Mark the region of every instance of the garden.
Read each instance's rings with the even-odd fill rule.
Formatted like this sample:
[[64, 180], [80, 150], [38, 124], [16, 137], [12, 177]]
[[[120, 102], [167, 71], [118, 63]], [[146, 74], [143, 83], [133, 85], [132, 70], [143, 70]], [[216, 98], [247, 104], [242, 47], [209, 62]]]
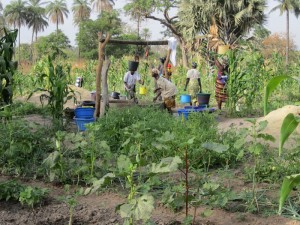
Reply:
[[[0, 43], [0, 224], [37, 224], [41, 225], [118, 224], [130, 225], [143, 224], [177, 225], [181, 224], [192, 225], [293, 225], [300, 224], [300, 194], [299, 190], [300, 176], [300, 56], [298, 51], [291, 50], [288, 64], [284, 53], [277, 51], [266, 52], [269, 48], [260, 44], [264, 38], [234, 40], [221, 41], [216, 47], [209, 45], [215, 41], [204, 37], [198, 46], [188, 46], [192, 41], [187, 38], [184, 43], [179, 42], [176, 66], [171, 66], [171, 81], [177, 88], [176, 105], [171, 114], [160, 108], [161, 102], [153, 103], [155, 83], [150, 71], [158, 66], [160, 57], [164, 57], [167, 51], [167, 64], [170, 51], [168, 47], [147, 46], [113, 45], [108, 42], [105, 51], [100, 50], [98, 61], [96, 52], [86, 51], [80, 38], [85, 35], [84, 30], [92, 27], [92, 21], [87, 21], [78, 37], [82, 53], [74, 57], [74, 51], [60, 47], [48, 49], [39, 43], [44, 52], [35, 47], [30, 60], [19, 60], [25, 54], [15, 48], [18, 30], [4, 28]], [[189, 112], [187, 117], [179, 113], [180, 109], [191, 107], [182, 101], [181, 96], [186, 95], [185, 86], [189, 65], [184, 61], [197, 62], [202, 86], [202, 92], [211, 94], [208, 105], [213, 111]], [[139, 58], [138, 71], [144, 84], [137, 84], [137, 90], [144, 87], [143, 92], [137, 91], [138, 104], [126, 99], [123, 78], [128, 69], [128, 64], [137, 54]], [[213, 63], [216, 58], [227, 61], [230, 73], [226, 84], [228, 97], [221, 110], [217, 109], [217, 100], [215, 96], [217, 69]], [[105, 13], [97, 19], [105, 39], [112, 33], [111, 40], [122, 39], [115, 29], [117, 15]], [[92, 111], [91, 120], [82, 128], [73, 117], [79, 107]], [[102, 39], [97, 39], [98, 28], [93, 32], [96, 49], [101, 47]], [[204, 26], [195, 22], [195, 26], [186, 30], [187, 34]], [[88, 102], [100, 107], [100, 114], [94, 114], [94, 106], [83, 104]], [[230, 45], [228, 51], [220, 53], [217, 46]], [[60, 30], [50, 35], [49, 40], [63, 35]], [[118, 92], [124, 99], [113, 99], [111, 93]], [[143, 42], [139, 35], [128, 38]], [[206, 2], [195, 1], [195, 8]], [[186, 20], [185, 15], [181, 15], [182, 27]], [[181, 10], [186, 13], [191, 9], [187, 7]]]

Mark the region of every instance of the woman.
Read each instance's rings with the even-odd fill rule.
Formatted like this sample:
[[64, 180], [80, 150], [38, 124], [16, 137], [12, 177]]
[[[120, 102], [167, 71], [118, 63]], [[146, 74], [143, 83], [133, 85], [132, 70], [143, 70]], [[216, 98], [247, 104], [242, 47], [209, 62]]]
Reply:
[[226, 101], [227, 97], [226, 83], [228, 79], [229, 69], [229, 67], [227, 61], [224, 60], [222, 65], [216, 58], [215, 63], [218, 69], [218, 72], [216, 80], [216, 98], [218, 106], [218, 109], [221, 110], [222, 104], [222, 103]]
[[[190, 83], [189, 92], [189, 93], [191, 96], [193, 102], [197, 102], [197, 95], [198, 93], [202, 93], [202, 89], [200, 77], [200, 72], [196, 69], [197, 67], [197, 63], [193, 62], [192, 65], [192, 69], [188, 70], [187, 75], [186, 82], [185, 86], [184, 91], [186, 91], [189, 83]], [[192, 105], [192, 101], [190, 104]]]

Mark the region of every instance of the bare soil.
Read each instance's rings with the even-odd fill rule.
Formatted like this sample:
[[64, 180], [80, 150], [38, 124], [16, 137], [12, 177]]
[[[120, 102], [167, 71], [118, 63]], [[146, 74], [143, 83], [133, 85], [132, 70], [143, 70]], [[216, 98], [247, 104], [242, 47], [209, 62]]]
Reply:
[[[32, 186], [46, 188], [50, 190], [49, 196], [43, 204], [32, 209], [17, 202], [10, 202], [0, 201], [0, 225], [14, 225], [18, 224], [31, 225], [66, 225], [69, 221], [69, 209], [67, 205], [60, 200], [57, 199], [64, 194], [63, 188], [35, 181], [31, 181], [27, 182], [23, 180], [22, 183]], [[77, 198], [77, 204], [73, 212], [73, 225], [87, 225], [94, 224], [103, 225], [122, 224], [123, 220], [115, 210], [118, 205], [126, 201], [126, 197], [119, 193], [106, 192], [98, 195], [82, 196]], [[196, 212], [196, 224], [201, 225], [298, 225], [300, 222], [274, 215], [274, 216], [265, 217], [247, 213], [234, 213], [218, 209], [212, 209], [212, 214], [205, 218], [201, 215], [206, 207], [199, 207]], [[152, 220], [156, 224], [163, 225], [180, 224], [184, 217], [184, 212], [175, 213], [161, 205], [159, 200], [152, 215]], [[6, 180], [10, 178], [1, 176], [0, 180]], [[190, 213], [193, 214], [194, 209], [190, 208]]]

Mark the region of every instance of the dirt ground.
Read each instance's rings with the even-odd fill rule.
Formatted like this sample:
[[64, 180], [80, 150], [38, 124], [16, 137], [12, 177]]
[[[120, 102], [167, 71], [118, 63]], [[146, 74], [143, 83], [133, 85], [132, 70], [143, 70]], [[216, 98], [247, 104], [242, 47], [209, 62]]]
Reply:
[[[68, 224], [69, 218], [69, 210], [67, 205], [58, 199], [58, 196], [64, 195], [63, 187], [56, 186], [35, 181], [27, 181], [21, 180], [22, 183], [33, 186], [47, 188], [50, 190], [49, 196], [43, 204], [33, 209], [23, 206], [17, 202], [10, 202], [0, 201], [0, 225], [15, 225], [19, 224], [30, 225], [64, 225]], [[108, 192], [97, 195], [78, 197], [78, 202], [74, 210], [73, 225], [85, 225], [96, 224], [101, 225], [122, 224], [123, 220], [115, 210], [116, 206], [126, 201], [126, 197], [119, 193]], [[196, 224], [201, 225], [300, 225], [300, 222], [275, 215], [267, 217], [255, 215], [250, 213], [234, 213], [223, 210], [213, 209], [210, 216], [205, 218], [200, 215], [205, 210], [204, 206], [197, 209]], [[265, 131], [278, 139], [279, 135], [279, 128], [284, 117], [287, 113], [291, 112], [296, 115], [300, 115], [300, 106], [286, 106], [269, 114], [263, 118], [258, 118], [258, 121], [267, 119], [270, 123]], [[180, 224], [184, 217], [184, 212], [175, 213], [164, 207], [157, 200], [155, 209], [152, 215], [152, 221], [160, 225], [171, 225]], [[250, 123], [244, 121], [244, 118], [230, 119], [220, 116], [218, 119], [220, 130], [226, 130], [233, 125], [237, 128], [244, 127], [249, 127]], [[25, 118], [29, 121], [34, 121], [42, 124], [49, 125], [49, 120], [43, 118], [38, 115], [32, 115]], [[90, 100], [90, 92], [81, 90], [81, 95], [83, 100]], [[36, 94], [30, 101], [39, 104], [39, 98]], [[11, 178], [0, 176], [0, 182]], [[65, 106], [73, 108], [74, 104], [70, 102]], [[295, 135], [300, 135], [300, 128], [299, 126], [297, 132]], [[278, 146], [278, 142], [273, 145]], [[191, 214], [194, 209], [190, 209]], [[245, 185], [242, 181], [241, 186]]]

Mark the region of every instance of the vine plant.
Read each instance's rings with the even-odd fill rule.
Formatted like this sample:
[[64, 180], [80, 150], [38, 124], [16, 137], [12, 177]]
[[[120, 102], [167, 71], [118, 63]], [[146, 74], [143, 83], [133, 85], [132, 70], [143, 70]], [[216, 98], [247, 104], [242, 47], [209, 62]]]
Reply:
[[0, 40], [0, 106], [1, 106], [12, 103], [13, 90], [12, 86], [13, 82], [13, 75], [15, 71], [17, 68], [17, 62], [13, 61], [12, 60], [14, 52], [14, 43], [16, 40], [18, 30], [10, 31], [6, 30], [4, 27], [3, 32], [4, 30], [4, 35]]

